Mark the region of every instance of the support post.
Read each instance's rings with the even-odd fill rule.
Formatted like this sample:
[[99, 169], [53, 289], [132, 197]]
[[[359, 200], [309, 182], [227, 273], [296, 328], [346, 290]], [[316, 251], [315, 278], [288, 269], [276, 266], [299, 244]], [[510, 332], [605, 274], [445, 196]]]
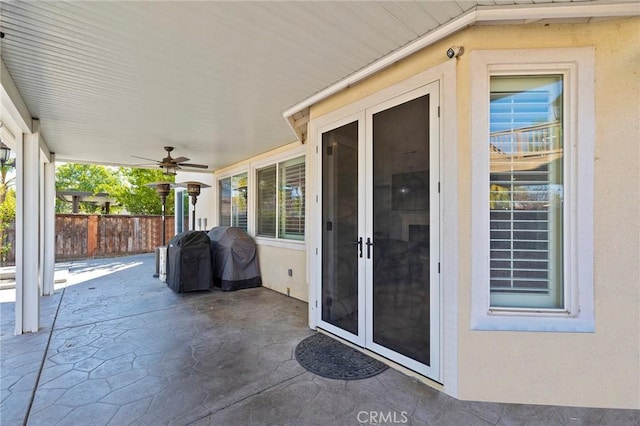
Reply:
[[39, 152], [38, 167], [38, 196], [39, 200], [38, 209], [38, 272], [39, 292], [39, 296], [44, 296], [44, 253], [45, 223], [44, 214], [45, 210], [44, 202], [45, 180], [45, 170], [44, 166], [45, 164], [42, 160], [43, 156]]
[[54, 154], [51, 154], [51, 162], [45, 163], [44, 170], [44, 177], [45, 181], [44, 194], [44, 260], [43, 295], [53, 295], [55, 290], [54, 285], [55, 280], [54, 276], [55, 270], [55, 200], [56, 196], [55, 183], [55, 159]]
[[39, 250], [40, 239], [39, 224], [40, 199], [39, 186], [40, 182], [39, 173], [40, 169], [39, 128], [39, 123], [34, 119], [33, 124], [33, 133], [23, 135], [22, 142], [18, 144], [16, 175], [17, 185], [16, 241], [22, 244], [17, 244], [16, 257], [16, 275], [15, 334], [19, 334], [39, 331], [40, 296], [41, 292]]
[[161, 194], [162, 210], [162, 246], [166, 246], [166, 195]]
[[192, 230], [195, 230], [196, 214], [196, 209], [197, 197], [196, 195], [192, 195], [191, 197], [192, 201], [192, 206], [193, 204], [192, 211], [192, 217], [191, 221], [192, 225]]

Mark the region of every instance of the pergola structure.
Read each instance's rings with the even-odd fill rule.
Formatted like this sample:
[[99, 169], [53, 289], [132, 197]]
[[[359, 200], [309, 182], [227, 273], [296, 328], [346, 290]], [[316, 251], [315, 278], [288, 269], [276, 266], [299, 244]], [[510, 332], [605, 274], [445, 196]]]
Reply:
[[65, 202], [72, 204], [72, 213], [79, 213], [79, 203], [82, 202], [90, 203], [95, 205], [99, 205], [105, 214], [109, 214], [111, 205], [116, 202], [115, 198], [110, 197], [108, 193], [97, 193], [95, 194], [91, 192], [81, 191], [56, 191], [57, 198]]

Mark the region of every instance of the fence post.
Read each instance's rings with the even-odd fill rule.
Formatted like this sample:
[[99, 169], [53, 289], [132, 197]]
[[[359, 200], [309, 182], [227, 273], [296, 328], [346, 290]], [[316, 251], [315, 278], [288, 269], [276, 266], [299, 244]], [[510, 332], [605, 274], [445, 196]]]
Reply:
[[98, 248], [98, 235], [99, 231], [98, 226], [99, 215], [89, 215], [88, 219], [87, 240], [87, 254], [90, 258], [96, 256]]

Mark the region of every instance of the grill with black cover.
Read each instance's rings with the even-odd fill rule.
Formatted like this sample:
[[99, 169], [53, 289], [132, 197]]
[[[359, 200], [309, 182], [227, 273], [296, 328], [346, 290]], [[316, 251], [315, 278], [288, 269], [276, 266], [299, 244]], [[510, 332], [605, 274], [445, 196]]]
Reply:
[[178, 293], [202, 290], [208, 290], [212, 288], [213, 276], [210, 246], [210, 240], [205, 231], [185, 231], [174, 236], [169, 243], [167, 255], [167, 285], [174, 291]]

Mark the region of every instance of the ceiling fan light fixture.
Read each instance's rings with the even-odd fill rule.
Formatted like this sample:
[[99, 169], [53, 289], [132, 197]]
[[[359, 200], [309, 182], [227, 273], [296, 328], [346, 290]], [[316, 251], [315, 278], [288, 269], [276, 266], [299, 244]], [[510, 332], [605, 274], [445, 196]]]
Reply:
[[164, 147], [167, 155], [159, 161], [148, 158], [133, 155], [133, 157], [154, 162], [163, 170], [163, 174], [166, 175], [175, 176], [178, 170], [180, 170], [184, 167], [206, 169], [208, 168], [208, 165], [199, 164], [187, 163], [190, 159], [186, 157], [182, 156], [174, 158], [170, 155], [174, 148], [168, 146]]
[[177, 167], [173, 166], [163, 166], [163, 174], [166, 175], [175, 176], [177, 173]]

